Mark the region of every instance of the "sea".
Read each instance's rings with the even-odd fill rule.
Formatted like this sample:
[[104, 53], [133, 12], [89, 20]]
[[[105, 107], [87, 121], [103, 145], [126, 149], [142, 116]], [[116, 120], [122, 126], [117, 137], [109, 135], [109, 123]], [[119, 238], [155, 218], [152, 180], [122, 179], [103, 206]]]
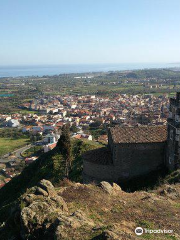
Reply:
[[50, 65], [40, 65], [32, 66], [34, 65], [28, 66], [0, 66], [0, 78], [5, 77], [19, 77], [38, 76], [40, 77], [48, 75], [50, 76], [62, 74], [79, 73], [105, 72], [112, 71], [136, 70], [140, 69], [171, 68], [176, 68], [180, 69], [180, 63], [131, 63], [126, 64], [120, 63], [122, 64], [72, 64]]

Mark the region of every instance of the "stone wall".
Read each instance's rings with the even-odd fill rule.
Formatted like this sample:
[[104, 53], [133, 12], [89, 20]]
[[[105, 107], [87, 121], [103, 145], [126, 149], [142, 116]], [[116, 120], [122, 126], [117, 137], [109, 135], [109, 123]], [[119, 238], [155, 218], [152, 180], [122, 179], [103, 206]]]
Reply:
[[89, 161], [83, 160], [83, 176], [84, 182], [89, 182], [94, 181], [98, 182], [103, 180], [111, 182], [116, 182], [120, 180], [128, 180], [141, 175], [144, 175], [160, 168], [164, 165], [165, 157], [165, 143], [152, 143], [148, 144], [145, 143], [141, 144], [118, 144], [114, 146], [114, 157], [112, 165], [102, 165]]
[[114, 166], [119, 166], [121, 169], [121, 173], [122, 177], [126, 177], [130, 178], [150, 172], [155, 170], [160, 166], [164, 164], [165, 158], [165, 143], [148, 143], [134, 144], [130, 143], [132, 144], [116, 144], [114, 148], [115, 154], [114, 152], [114, 157], [113, 162]]
[[176, 158], [175, 152], [176, 154], [176, 148], [178, 148], [179, 142], [175, 140], [176, 134], [176, 128], [172, 126], [174, 125], [168, 124], [168, 134], [167, 147], [166, 154], [167, 152], [166, 157], [166, 167], [171, 171], [175, 170], [175, 164], [176, 166], [175, 162]]
[[87, 161], [83, 161], [83, 181], [84, 183], [95, 182], [100, 182], [104, 180], [110, 182], [118, 181], [119, 175], [118, 177], [118, 173], [115, 177], [114, 171], [115, 173], [115, 167], [112, 165], [104, 165], [98, 164], [91, 162]]

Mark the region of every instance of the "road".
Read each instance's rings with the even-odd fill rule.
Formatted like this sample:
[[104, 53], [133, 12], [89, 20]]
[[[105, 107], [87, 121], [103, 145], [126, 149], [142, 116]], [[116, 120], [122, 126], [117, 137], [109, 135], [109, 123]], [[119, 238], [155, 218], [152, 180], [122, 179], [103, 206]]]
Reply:
[[[13, 156], [14, 154], [16, 158], [20, 158], [23, 159], [23, 157], [21, 155], [22, 153], [33, 146], [34, 145], [31, 144], [27, 145], [12, 152], [11, 152]], [[9, 154], [7, 154], [5, 155], [0, 157], [0, 163], [5, 163], [9, 162], [9, 158], [8, 160]]]

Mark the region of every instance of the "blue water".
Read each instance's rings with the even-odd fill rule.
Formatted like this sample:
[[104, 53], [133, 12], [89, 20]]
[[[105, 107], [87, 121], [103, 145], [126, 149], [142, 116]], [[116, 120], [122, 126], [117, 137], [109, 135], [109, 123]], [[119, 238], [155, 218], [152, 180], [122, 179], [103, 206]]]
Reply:
[[14, 96], [14, 94], [0, 94], [0, 97], [9, 97]]
[[135, 64], [136, 63], [132, 64], [86, 64], [62, 65], [30, 66], [0, 66], [0, 77], [8, 77], [29, 76], [36, 76], [51, 75], [55, 75], [67, 73], [78, 73], [97, 72], [115, 71], [128, 70], [132, 70], [150, 68], [148, 69], [155, 68], [172, 68], [176, 67], [180, 68], [180, 63], [169, 64], [163, 63], [141, 63]]

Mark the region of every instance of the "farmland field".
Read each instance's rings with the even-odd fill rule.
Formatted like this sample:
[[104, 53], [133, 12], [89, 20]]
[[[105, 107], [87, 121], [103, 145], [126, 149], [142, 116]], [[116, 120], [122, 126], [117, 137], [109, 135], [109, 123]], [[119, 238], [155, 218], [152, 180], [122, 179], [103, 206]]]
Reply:
[[1, 156], [8, 153], [13, 151], [28, 144], [28, 139], [23, 138], [21, 139], [16, 139], [4, 138], [0, 138], [0, 156]]

